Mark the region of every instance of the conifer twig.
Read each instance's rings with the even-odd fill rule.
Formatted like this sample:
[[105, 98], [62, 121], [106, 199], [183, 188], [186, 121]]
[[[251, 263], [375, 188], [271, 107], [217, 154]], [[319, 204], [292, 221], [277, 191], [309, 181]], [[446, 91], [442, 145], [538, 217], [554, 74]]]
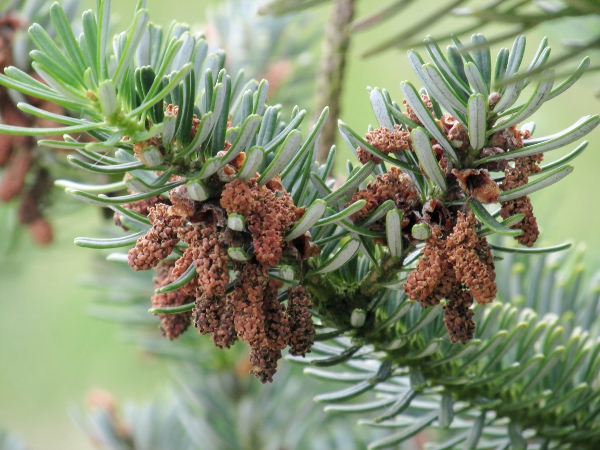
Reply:
[[324, 162], [331, 147], [334, 144], [337, 132], [337, 123], [340, 113], [340, 103], [347, 55], [350, 44], [350, 34], [348, 26], [353, 20], [355, 9], [355, 0], [336, 0], [327, 27], [321, 62], [318, 74], [315, 104], [315, 117], [318, 118], [319, 113], [325, 106], [329, 106], [329, 116], [323, 129], [317, 155], [317, 160]]

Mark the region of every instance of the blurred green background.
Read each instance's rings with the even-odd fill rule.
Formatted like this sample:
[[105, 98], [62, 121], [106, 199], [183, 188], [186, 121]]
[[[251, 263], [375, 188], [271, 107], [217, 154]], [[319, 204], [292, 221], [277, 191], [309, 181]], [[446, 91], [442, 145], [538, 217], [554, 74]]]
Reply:
[[[0, 261], [0, 427], [17, 433], [35, 450], [89, 449], [94, 448], [68, 417], [68, 407], [84, 404], [86, 395], [93, 387], [107, 390], [120, 399], [145, 400], [165, 387], [169, 380], [167, 360], [146, 355], [122, 339], [122, 327], [90, 317], [86, 312], [96, 294], [80, 282], [95, 269], [93, 262], [99, 255], [90, 250], [75, 247], [72, 242], [75, 236], [100, 236], [103, 229], [99, 211], [57, 195], [55, 201], [61, 203], [52, 216], [56, 234], [54, 243], [48, 248], [35, 247], [25, 234], [12, 244], [13, 251]], [[535, 211], [542, 229], [541, 244], [570, 240], [579, 245], [588, 245], [585, 259], [590, 273], [600, 267], [600, 210], [597, 195], [600, 185], [594, 171], [600, 163], [600, 130], [596, 129], [588, 138], [591, 142], [586, 152], [574, 162], [575, 172], [559, 184], [532, 196]], [[386, 87], [397, 102], [401, 100], [399, 82], [407, 78], [417, 83], [406, 62], [404, 50], [392, 50], [368, 59], [359, 58], [361, 51], [384, 39], [387, 32], [396, 31], [410, 22], [410, 15], [437, 5], [437, 1], [421, 1], [397, 21], [359, 35], [353, 41], [343, 100], [342, 119], [357, 131], [363, 131], [374, 121], [365, 86]], [[567, 93], [548, 103], [533, 117], [537, 124], [536, 136], [551, 134], [570, 125], [583, 115], [600, 113], [600, 101], [595, 95], [600, 87], [600, 77], [595, 73], [583, 79]], [[166, 26], [174, 19], [195, 23], [204, 21], [206, 9], [219, 3], [215, 0], [169, 2], [148, 0], [152, 20]], [[528, 49], [525, 59], [530, 58], [542, 37], [548, 34], [555, 55], [561, 53], [558, 44], [561, 39], [582, 37], [588, 30], [568, 23], [561, 27], [541, 28], [527, 35]], [[113, 6], [118, 32], [127, 26], [135, 0], [122, 0]], [[359, 1], [358, 17], [364, 15], [369, 7], [386, 1]], [[340, 142], [339, 169], [351, 154]], [[327, 7], [313, 12], [315, 21], [322, 21], [327, 14]], [[550, 161], [570, 151], [566, 150], [547, 156]], [[93, 1], [86, 1], [86, 8], [93, 7]], [[494, 34], [494, 29], [485, 29], [487, 34]], [[310, 103], [300, 107], [310, 108]]]

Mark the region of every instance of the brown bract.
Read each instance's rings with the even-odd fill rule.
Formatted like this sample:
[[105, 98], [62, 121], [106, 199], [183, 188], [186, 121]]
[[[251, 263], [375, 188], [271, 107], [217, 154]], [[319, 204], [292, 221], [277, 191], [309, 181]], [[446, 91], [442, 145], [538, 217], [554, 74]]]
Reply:
[[440, 123], [443, 131], [446, 135], [449, 141], [452, 143], [453, 147], [460, 151], [465, 151], [469, 146], [470, 142], [467, 129], [457, 120], [448, 113], [444, 113], [440, 119]]
[[439, 165], [443, 172], [446, 177], [450, 174], [452, 169], [452, 165], [446, 153], [443, 149], [443, 147], [437, 142], [432, 145], [432, 150], [433, 150]]
[[488, 103], [490, 110], [493, 110], [500, 100], [501, 100], [502, 96], [499, 92], [492, 92], [488, 97]]
[[[133, 144], [133, 148], [135, 156], [148, 167], [153, 166], [145, 159], [144, 152], [151, 148], [151, 147], [155, 148], [159, 151], [161, 151], [161, 145], [156, 137], [152, 137], [152, 138], [146, 141], [141, 142]], [[163, 152], [160, 153], [163, 154]]]
[[[496, 160], [498, 161], [493, 161], [482, 164], [480, 167], [487, 169], [488, 171], [495, 172], [504, 171], [508, 164], [506, 160]], [[492, 156], [497, 154], [504, 153], [504, 149], [497, 147], [484, 147], [479, 154], [479, 158], [483, 159], [484, 157]]]
[[450, 232], [453, 227], [453, 220], [452, 215], [448, 208], [444, 205], [442, 201], [436, 199], [432, 199], [424, 203], [422, 208], [420, 221], [429, 225], [433, 231], [431, 232], [438, 235], [442, 232]]
[[469, 196], [474, 198], [485, 204], [497, 203], [500, 193], [500, 189], [497, 183], [493, 181], [488, 171], [484, 169], [453, 169], [451, 173], [455, 176], [460, 186]]
[[530, 138], [531, 135], [529, 131], [522, 131], [517, 128], [517, 124], [499, 131], [498, 131], [491, 136], [488, 142], [488, 146], [493, 147], [498, 147], [503, 149], [506, 151], [515, 150], [523, 147], [523, 140]]

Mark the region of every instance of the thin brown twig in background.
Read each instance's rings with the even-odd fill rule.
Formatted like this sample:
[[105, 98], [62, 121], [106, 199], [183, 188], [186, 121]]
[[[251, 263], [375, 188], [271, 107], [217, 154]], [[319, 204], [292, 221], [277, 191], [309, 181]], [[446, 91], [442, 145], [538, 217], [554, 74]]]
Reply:
[[315, 105], [316, 118], [325, 106], [329, 106], [329, 115], [323, 129], [316, 159], [321, 162], [325, 161], [331, 147], [335, 142], [337, 131], [337, 121], [340, 114], [340, 102], [345, 68], [350, 39], [349, 25], [353, 19], [355, 10], [355, 0], [336, 0], [327, 27], [321, 62], [318, 74]]

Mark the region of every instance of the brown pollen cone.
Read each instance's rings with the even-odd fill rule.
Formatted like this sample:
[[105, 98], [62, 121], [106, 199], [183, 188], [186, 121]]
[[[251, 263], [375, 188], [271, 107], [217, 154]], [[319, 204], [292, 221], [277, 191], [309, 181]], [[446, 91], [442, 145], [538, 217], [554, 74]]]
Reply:
[[228, 264], [229, 260], [227, 252], [227, 247], [222, 234], [218, 232], [215, 225], [207, 224], [201, 228], [195, 240], [189, 243], [193, 260], [197, 271], [198, 282], [202, 289], [207, 295], [212, 296], [224, 297], [226, 288], [229, 281]]
[[447, 244], [448, 261], [453, 266], [456, 278], [465, 284], [476, 301], [481, 304], [493, 301], [497, 293], [497, 286], [495, 282], [495, 270], [488, 260], [488, 251], [491, 257], [491, 251], [484, 237], [480, 239], [477, 235], [474, 227], [476, 222], [473, 212], [469, 211], [465, 216], [459, 212], [457, 222], [452, 233], [446, 240]]
[[268, 276], [267, 269], [258, 264], [248, 263], [244, 267], [239, 277], [239, 282], [235, 287], [233, 293], [233, 301], [235, 301], [235, 313], [234, 320], [235, 328], [239, 338], [246, 342], [252, 347], [258, 346], [265, 338], [265, 317], [263, 305], [263, 299], [276, 295], [276, 289], [274, 293]]
[[470, 292], [462, 289], [459, 284], [448, 297], [448, 301], [444, 307], [444, 322], [449, 334], [452, 343], [461, 342], [463, 345], [469, 342], [473, 337], [475, 329], [475, 323], [472, 318], [474, 313], [472, 309], [470, 308], [473, 302], [473, 298]]
[[33, 157], [30, 152], [23, 151], [12, 156], [9, 161], [0, 182], [0, 201], [7, 202], [14, 198], [21, 193], [25, 184], [25, 178], [30, 169], [33, 159]]
[[432, 298], [431, 295], [436, 289], [446, 271], [447, 264], [447, 260], [444, 256], [443, 248], [444, 244], [436, 235], [436, 233], [432, 233], [431, 237], [426, 240], [426, 244], [422, 251], [422, 254], [414, 270], [410, 272], [404, 285], [405, 292], [411, 300], [421, 302], [423, 307], [431, 306], [436, 302], [431, 302]]
[[[411, 107], [406, 100], [403, 100], [403, 105], [405, 106], [406, 110], [405, 116], [417, 124], [422, 125], [422, 124], [412, 108]], [[430, 99], [427, 95], [421, 93], [421, 99], [427, 108], [434, 117], [435, 113], [433, 109], [433, 106]]]
[[235, 304], [232, 296], [228, 295], [225, 300], [225, 303], [220, 312], [219, 322], [217, 326], [213, 328], [211, 335], [211, 339], [216, 346], [220, 348], [229, 348], [239, 339], [235, 329], [234, 316], [235, 318]]
[[256, 347], [251, 347], [250, 358], [250, 363], [253, 368], [249, 371], [258, 378], [262, 383], [271, 382], [273, 381], [273, 377], [277, 370], [278, 361], [282, 356], [281, 350], [273, 349], [266, 345], [261, 345]]
[[[44, 167], [38, 151], [37, 141], [32, 136], [0, 135], [0, 166], [3, 170], [0, 180], [0, 201], [7, 202], [15, 198], [21, 197], [21, 204], [19, 210], [19, 222], [27, 226], [32, 237], [38, 244], [47, 244], [52, 241], [53, 233], [50, 222], [43, 217], [43, 210], [51, 188], [41, 189], [42, 185], [47, 186], [48, 172]], [[6, 6], [0, 18], [0, 73], [15, 63], [13, 57], [16, 51], [14, 39], [17, 33], [22, 33], [29, 24], [11, 6]], [[5, 87], [0, 87], [0, 117], [3, 125], [34, 128], [55, 127], [59, 125], [52, 120], [33, 116], [26, 114], [19, 109]], [[32, 105], [51, 113], [64, 114], [62, 107], [46, 100], [35, 99], [29, 96], [25, 96], [26, 101]], [[32, 74], [34, 78], [39, 79], [38, 75]]]
[[[9, 163], [11, 156], [15, 151], [20, 149], [23, 152], [30, 153], [33, 147], [32, 137], [2, 134], [0, 137], [0, 167], [4, 166]], [[23, 112], [17, 108], [7, 94], [0, 90], [0, 114], [3, 124], [13, 126], [28, 127], [32, 126], [30, 117], [25, 116]]]
[[29, 186], [25, 191], [22, 196], [21, 202], [18, 213], [19, 217], [19, 222], [23, 224], [29, 224], [42, 217], [42, 208], [46, 196], [53, 186], [53, 181], [48, 170], [44, 168], [39, 168], [34, 172], [35, 180], [32, 186]]
[[289, 324], [291, 331], [289, 338], [288, 345], [290, 346], [289, 353], [295, 356], [303, 356], [309, 353], [314, 342], [315, 328], [310, 311], [312, 304], [308, 290], [299, 285], [288, 290], [288, 305], [287, 312], [289, 319]]
[[535, 215], [534, 216], [533, 207], [530, 199], [527, 195], [519, 198], [500, 203], [502, 207], [500, 213], [500, 215], [505, 219], [516, 214], [524, 214], [525, 216], [523, 220], [510, 228], [523, 230], [523, 234], [514, 238], [521, 244], [530, 247], [534, 245], [540, 233]]
[[51, 243], [53, 239], [53, 230], [52, 226], [48, 220], [42, 216], [38, 216], [37, 218], [27, 224], [29, 231], [31, 236], [35, 242], [41, 245], [46, 245]]
[[[406, 211], [416, 206], [419, 201], [419, 197], [412, 180], [399, 169], [395, 167], [391, 167], [385, 174], [377, 175], [374, 181], [369, 182], [366, 188], [355, 193], [348, 205], [363, 199], [367, 201], [366, 205], [362, 209], [349, 217], [356, 223], [363, 221], [366, 218], [387, 200], [393, 199], [397, 207], [402, 211]], [[384, 225], [382, 220], [379, 224], [374, 224], [376, 229], [380, 229]]]
[[16, 32], [21, 29], [26, 27], [27, 23], [16, 14], [9, 11], [8, 13], [4, 13], [0, 20], [0, 67], [3, 72], [6, 67], [13, 65], [13, 39]]
[[147, 233], [144, 237], [139, 238], [135, 247], [129, 250], [128, 257], [130, 267], [136, 270], [147, 270], [157, 265], [161, 260], [166, 258], [173, 250], [179, 240], [177, 233], [178, 229], [182, 224], [181, 218], [171, 215], [169, 211], [169, 206], [162, 204], [158, 204], [149, 210], [148, 218], [152, 224], [152, 228]]
[[[448, 298], [457, 289], [461, 289], [460, 283], [456, 278], [453, 268], [448, 264], [446, 264], [446, 268], [438, 283], [432, 292], [419, 303], [425, 308], [436, 305], [444, 298]], [[446, 258], [445, 253], [442, 257]]]
[[[161, 320], [160, 329], [164, 336], [171, 340], [175, 339], [187, 329], [191, 322], [192, 313], [191, 311], [175, 314], [156, 314]], [[180, 306], [194, 301], [194, 298], [186, 294], [179, 289], [165, 293], [155, 293], [152, 298], [152, 306], [156, 308], [159, 307], [167, 307]], [[176, 279], [173, 275], [173, 264], [169, 263], [160, 263], [156, 268], [156, 275], [154, 279], [155, 288], [159, 288], [168, 285]]]
[[263, 304], [263, 310], [265, 317], [265, 338], [264, 343], [270, 348], [277, 350], [283, 350], [288, 344], [291, 335], [290, 322], [284, 304], [279, 302], [276, 295], [272, 295], [264, 299]]
[[[150, 208], [153, 208], [156, 204], [161, 203], [166, 203], [168, 200], [158, 196], [154, 196], [147, 199], [145, 199], [123, 205], [124, 208], [144, 216], [148, 216]], [[114, 223], [118, 226], [123, 227], [120, 220], [122, 214], [118, 212], [114, 212]]]
[[[365, 137], [368, 143], [382, 152], [387, 154], [404, 150], [411, 150], [412, 144], [410, 132], [402, 129], [400, 125], [394, 125], [394, 129], [390, 131], [388, 128], [382, 127], [368, 132]], [[356, 151], [357, 157], [360, 162], [364, 164], [370, 161], [374, 161], [378, 165], [381, 161], [381, 159], [359, 146]]]
[[[182, 256], [176, 261], [173, 270], [173, 275], [176, 280], [183, 275], [189, 267], [190, 265], [194, 263], [194, 255], [195, 249], [188, 247], [184, 252]], [[198, 283], [198, 277], [196, 276], [189, 282], [180, 288], [185, 294], [196, 296], [200, 290], [200, 287]]]
[[195, 306], [193, 310], [193, 315], [194, 325], [197, 329], [199, 334], [207, 334], [215, 332], [219, 329], [222, 316], [226, 309], [224, 299], [216, 296], [208, 295], [203, 293], [196, 299]]
[[238, 337], [248, 343], [251, 348], [250, 358], [251, 372], [263, 382], [272, 382], [272, 377], [277, 369], [277, 363], [281, 356], [281, 350], [285, 347], [290, 334], [289, 320], [285, 314], [285, 308], [277, 302], [277, 285], [272, 283], [265, 268], [258, 264], [247, 263], [239, 277], [239, 282], [234, 289], [232, 299], [235, 304], [234, 324]]
[[[520, 222], [510, 228], [523, 230], [523, 234], [514, 238], [521, 244], [530, 247], [535, 243], [539, 235], [539, 230], [531, 201], [528, 196], [524, 196], [503, 202], [502, 201], [500, 214], [505, 219], [516, 214], [524, 214], [525, 218]], [[500, 186], [504, 192], [525, 185], [529, 180], [529, 174], [538, 172], [540, 169], [538, 165], [543, 158], [543, 154], [539, 154], [517, 159], [514, 167], [507, 167], [505, 170], [505, 177]]]
[[235, 213], [243, 215], [253, 236], [255, 258], [265, 267], [273, 267], [278, 263], [286, 245], [285, 234], [303, 214], [305, 208], [297, 208], [288, 193], [283, 190], [280, 180], [276, 177], [264, 186], [260, 186], [254, 179], [247, 181], [237, 179], [227, 184], [222, 194], [221, 205], [228, 214]]

